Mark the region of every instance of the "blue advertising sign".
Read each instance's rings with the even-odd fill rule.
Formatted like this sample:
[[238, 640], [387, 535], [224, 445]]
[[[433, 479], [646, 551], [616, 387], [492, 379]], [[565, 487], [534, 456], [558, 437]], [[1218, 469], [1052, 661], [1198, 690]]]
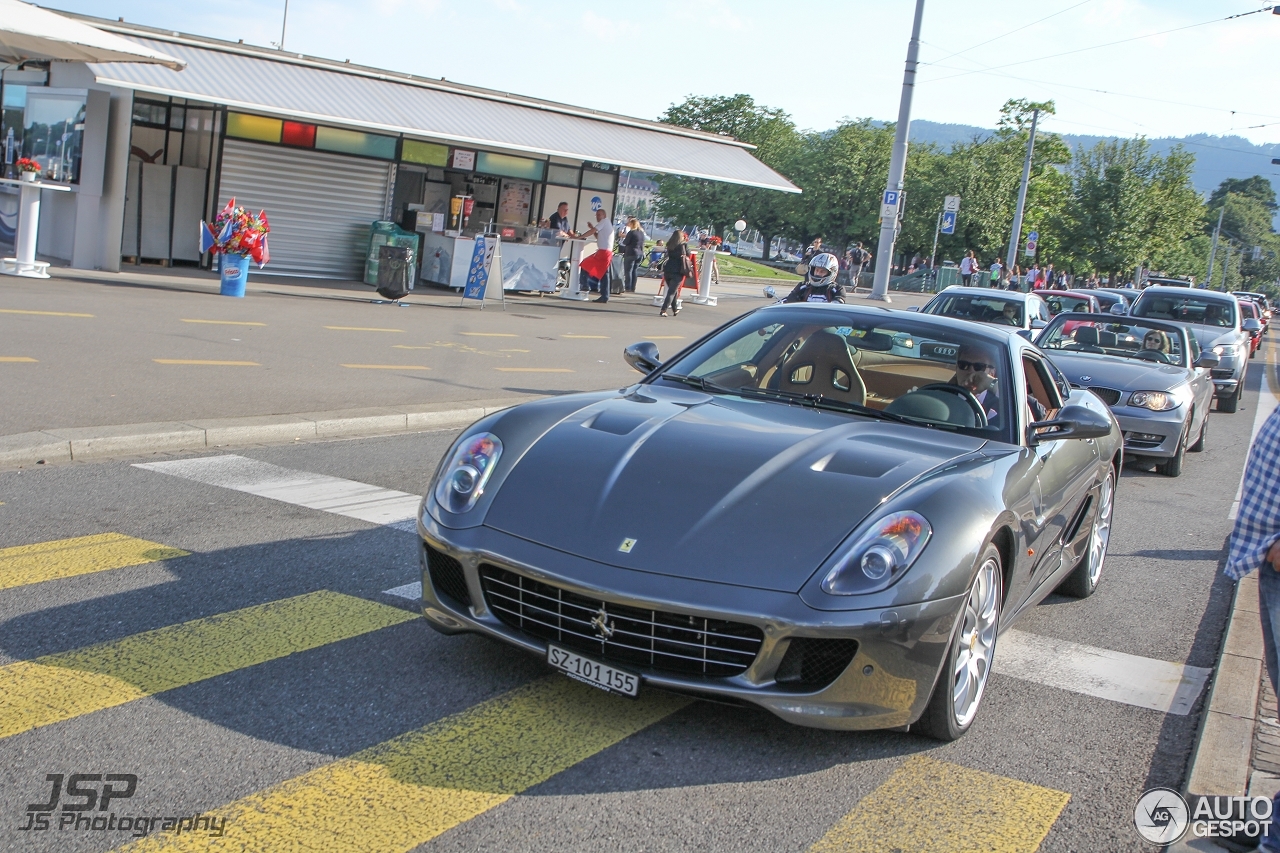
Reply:
[[591, 198], [590, 207], [593, 212], [601, 210], [603, 206], [602, 199], [597, 196]]
[[952, 211], [944, 211], [941, 216], [941, 233], [950, 235], [955, 233], [957, 216], [956, 212]]
[[469, 266], [462, 298], [482, 300], [485, 298], [485, 292], [494, 250], [494, 240], [478, 235], [475, 239], [475, 245], [472, 258]]

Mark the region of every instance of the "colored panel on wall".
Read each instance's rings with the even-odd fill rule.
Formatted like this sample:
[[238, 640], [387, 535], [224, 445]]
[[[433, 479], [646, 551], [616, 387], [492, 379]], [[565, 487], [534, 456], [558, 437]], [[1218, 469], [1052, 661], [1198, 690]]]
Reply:
[[448, 163], [449, 150], [448, 146], [433, 144], [409, 139], [405, 139], [402, 144], [401, 161], [425, 165], [445, 167]]
[[239, 138], [272, 143], [277, 143], [281, 142], [282, 127], [283, 121], [266, 117], [229, 112], [227, 118], [227, 135]]
[[537, 181], [543, 180], [544, 161], [478, 151], [477, 157], [476, 171], [490, 174], [521, 178]]
[[285, 121], [283, 125], [282, 140], [283, 144], [308, 148], [314, 148], [317, 130], [317, 125], [289, 121]]
[[583, 169], [581, 187], [602, 190], [609, 192], [614, 190], [616, 182], [616, 174], [597, 172]]
[[327, 127], [319, 127], [316, 132], [315, 149], [373, 157], [391, 160], [395, 158], [397, 138]]

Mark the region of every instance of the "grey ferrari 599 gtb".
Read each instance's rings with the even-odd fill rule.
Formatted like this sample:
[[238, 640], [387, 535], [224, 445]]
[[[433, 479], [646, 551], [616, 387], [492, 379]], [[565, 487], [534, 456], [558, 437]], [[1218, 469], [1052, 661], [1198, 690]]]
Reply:
[[1010, 330], [883, 308], [803, 304], [763, 307], [719, 328], [664, 363], [652, 342], [628, 346], [624, 356], [646, 376], [628, 388], [542, 399], [491, 415], [465, 429], [439, 465], [419, 517], [425, 618], [442, 633], [477, 632], [540, 655], [554, 670], [625, 696], [653, 688], [758, 705], [790, 722], [835, 730], [903, 727], [950, 741], [968, 730], [980, 705], [1002, 629], [1055, 589], [1082, 598], [1098, 586], [1106, 555], [1122, 441], [1113, 415], [1093, 393], [1073, 387], [1039, 351]]

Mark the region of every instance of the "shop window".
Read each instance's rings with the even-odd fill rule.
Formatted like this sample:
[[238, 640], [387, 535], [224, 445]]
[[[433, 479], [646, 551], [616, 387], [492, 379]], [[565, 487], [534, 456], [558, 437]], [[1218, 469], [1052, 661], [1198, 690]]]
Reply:
[[579, 169], [575, 167], [569, 167], [561, 165], [549, 164], [547, 167], [547, 182], [565, 186], [577, 187], [579, 184]]
[[600, 190], [611, 192], [615, 189], [616, 175], [611, 173], [596, 172], [589, 170], [583, 170], [581, 187], [586, 188]]
[[307, 148], [315, 147], [317, 129], [316, 125], [302, 123], [284, 120], [282, 132], [282, 144]]
[[543, 175], [544, 161], [485, 152], [478, 152], [476, 170], [483, 173], [541, 181]]
[[271, 143], [277, 143], [281, 142], [282, 126], [283, 122], [279, 119], [229, 112], [227, 118], [227, 135], [238, 138]]
[[396, 138], [327, 127], [317, 127], [315, 149], [393, 160], [396, 152]]
[[167, 114], [168, 108], [167, 104], [142, 101], [135, 101], [133, 105], [133, 123], [140, 124], [163, 126], [167, 123]]
[[401, 161], [429, 166], [443, 167], [448, 165], [448, 147], [409, 139], [405, 139], [402, 144]]
[[87, 90], [64, 89], [8, 84], [4, 86], [3, 120], [0, 124], [0, 137], [3, 141], [6, 167], [20, 157], [28, 157], [40, 162], [42, 179], [76, 183], [79, 175]]

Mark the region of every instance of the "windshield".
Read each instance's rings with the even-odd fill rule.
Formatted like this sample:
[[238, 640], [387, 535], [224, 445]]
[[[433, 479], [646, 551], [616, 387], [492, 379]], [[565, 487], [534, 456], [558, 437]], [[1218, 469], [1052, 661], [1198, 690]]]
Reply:
[[1024, 301], [1004, 299], [998, 296], [951, 294], [944, 293], [934, 298], [921, 312], [973, 321], [1020, 327], [1024, 327]]
[[1125, 357], [1186, 367], [1187, 361], [1181, 335], [1162, 326], [1141, 324], [1126, 317], [1121, 323], [1098, 320], [1083, 320], [1063, 317], [1055, 320], [1043, 330], [1036, 342], [1040, 348], [1048, 351], [1059, 350]]
[[1044, 297], [1052, 316], [1065, 312], [1092, 312], [1091, 301], [1087, 298], [1070, 295], [1049, 294]]
[[1204, 297], [1148, 293], [1141, 296], [1131, 311], [1131, 316], [1165, 320], [1217, 327], [1231, 328], [1236, 326], [1236, 309], [1234, 301]]
[[664, 366], [660, 378], [716, 393], [826, 408], [863, 416], [951, 430], [1004, 441], [1009, 418], [1000, 382], [1009, 372], [1008, 345], [940, 327], [915, 315], [876, 311], [874, 315], [800, 308], [790, 310], [772, 309], [748, 314], [684, 356]]

